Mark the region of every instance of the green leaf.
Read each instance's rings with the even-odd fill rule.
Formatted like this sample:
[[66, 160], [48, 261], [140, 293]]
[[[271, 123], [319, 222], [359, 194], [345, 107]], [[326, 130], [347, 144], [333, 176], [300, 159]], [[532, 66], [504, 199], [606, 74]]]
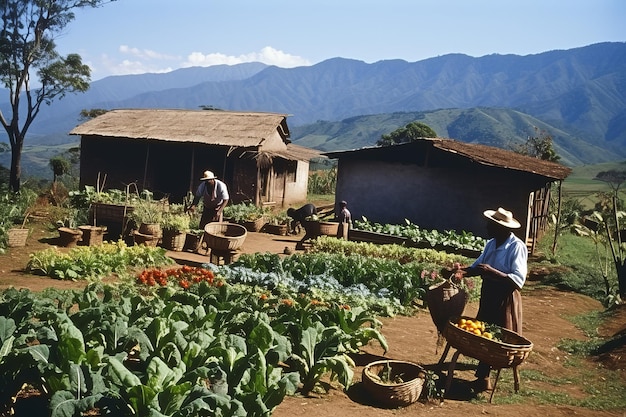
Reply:
[[172, 385], [163, 390], [163, 391], [159, 396], [159, 402], [164, 415], [172, 415], [179, 410], [190, 392], [193, 386], [192, 382], [187, 382], [177, 385]]
[[108, 362], [107, 375], [111, 378], [111, 382], [115, 385], [119, 386], [122, 391], [131, 387], [141, 385], [141, 382], [139, 378], [127, 368], [123, 364], [121, 361], [114, 357], [109, 357], [105, 360]]
[[77, 400], [70, 391], [57, 391], [52, 396], [50, 402], [51, 417], [73, 417], [78, 415], [82, 415], [83, 412], [96, 408], [96, 404], [104, 397], [101, 395], [92, 395]]
[[126, 393], [128, 400], [136, 415], [141, 416], [145, 416], [150, 415], [151, 409], [160, 410], [160, 406], [158, 402], [158, 393], [148, 386], [142, 385], [135, 385], [127, 390]]
[[16, 331], [16, 327], [14, 319], [9, 317], [9, 318], [2, 316], [0, 319], [0, 341], [4, 342], [8, 339], [12, 337], [14, 332]]
[[168, 387], [177, 383], [183, 375], [183, 371], [178, 368], [170, 368], [160, 357], [153, 357], [150, 361], [146, 370], [148, 378], [146, 384], [156, 392], [161, 392]]

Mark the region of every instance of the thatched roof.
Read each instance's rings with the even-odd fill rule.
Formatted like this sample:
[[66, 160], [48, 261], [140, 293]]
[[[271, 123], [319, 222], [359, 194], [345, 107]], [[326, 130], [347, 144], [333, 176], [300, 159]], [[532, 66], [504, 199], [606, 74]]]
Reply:
[[107, 112], [74, 128], [70, 133], [72, 135], [114, 137], [137, 139], [151, 139], [181, 142], [193, 142], [218, 145], [241, 147], [252, 147], [261, 146], [264, 140], [278, 131], [286, 144], [290, 135], [287, 125], [285, 114], [245, 112], [233, 112], [213, 110], [177, 110], [155, 109], [121, 109]]
[[388, 151], [392, 148], [396, 148], [399, 154], [407, 155], [407, 147], [423, 145], [425, 140], [435, 149], [460, 155], [480, 164], [531, 173], [557, 180], [563, 180], [570, 174], [571, 169], [560, 164], [522, 155], [509, 150], [478, 144], [467, 143], [451, 139], [433, 138], [425, 138], [414, 142], [396, 145], [389, 147], [371, 147], [347, 151], [327, 152], [322, 154], [331, 158], [339, 158], [343, 155], [351, 154], [352, 158], [361, 151], [366, 153]]

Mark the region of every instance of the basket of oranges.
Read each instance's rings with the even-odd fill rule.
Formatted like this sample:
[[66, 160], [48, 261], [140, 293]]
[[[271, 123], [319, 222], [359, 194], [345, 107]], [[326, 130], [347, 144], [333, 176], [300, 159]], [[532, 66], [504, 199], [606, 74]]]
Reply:
[[449, 345], [455, 348], [462, 354], [486, 363], [497, 369], [517, 366], [527, 358], [533, 347], [533, 343], [517, 333], [510, 330], [469, 317], [463, 316], [449, 321], [444, 330], [444, 335]]

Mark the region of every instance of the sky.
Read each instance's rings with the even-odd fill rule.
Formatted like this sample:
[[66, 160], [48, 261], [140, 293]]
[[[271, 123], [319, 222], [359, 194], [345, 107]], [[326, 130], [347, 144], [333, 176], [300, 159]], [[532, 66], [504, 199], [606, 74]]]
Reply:
[[475, 57], [496, 54], [530, 55], [555, 50], [571, 49], [601, 42], [626, 42], [626, 0], [314, 0], [117, 0], [93, 9], [76, 10], [74, 19], [56, 38], [57, 49], [61, 54], [78, 53], [91, 68], [91, 81], [114, 75], [161, 73], [185, 67], [260, 62], [285, 68], [308, 66], [336, 57], [354, 59], [368, 63], [396, 59], [413, 62], [453, 53], [460, 53]]

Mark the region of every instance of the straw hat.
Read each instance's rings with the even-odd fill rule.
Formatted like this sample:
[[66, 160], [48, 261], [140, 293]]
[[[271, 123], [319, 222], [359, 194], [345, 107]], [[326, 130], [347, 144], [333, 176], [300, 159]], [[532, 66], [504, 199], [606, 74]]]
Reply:
[[204, 172], [204, 176], [200, 179], [202, 181], [207, 180], [216, 179], [216, 178], [213, 172], [208, 170]]
[[521, 227], [521, 225], [513, 216], [512, 212], [507, 210], [500, 207], [496, 210], [488, 210], [484, 211], [484, 216], [493, 221], [501, 225], [510, 229], [516, 229]]

